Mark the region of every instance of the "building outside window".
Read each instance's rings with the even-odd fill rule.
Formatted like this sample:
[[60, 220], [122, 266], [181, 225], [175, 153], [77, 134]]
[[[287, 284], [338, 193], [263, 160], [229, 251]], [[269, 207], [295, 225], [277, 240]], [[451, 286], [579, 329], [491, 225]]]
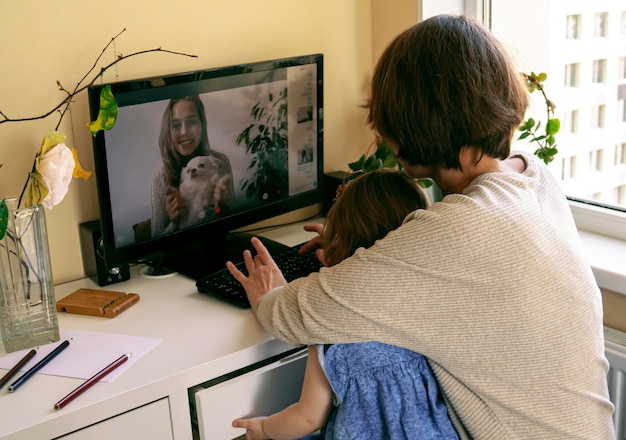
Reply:
[[561, 129], [563, 133], [576, 134], [578, 131], [578, 122], [579, 114], [577, 109], [572, 109], [574, 110], [569, 110], [563, 113], [563, 119], [559, 122], [561, 122]]
[[[545, 84], [547, 94], [556, 105], [555, 116], [561, 120], [561, 129], [556, 137], [559, 154], [549, 167], [561, 181], [566, 195], [578, 199], [601, 201], [603, 205], [626, 209], [622, 188], [626, 182], [626, 0], [595, 1], [573, 0], [534, 0], [511, 13], [511, 3], [505, 0], [491, 0], [487, 9], [488, 20], [493, 31], [505, 45], [523, 71], [544, 72], [549, 76]], [[545, 119], [542, 100], [533, 93], [530, 114], [536, 119]], [[526, 141], [517, 141], [513, 147], [533, 152], [536, 146]], [[575, 158], [578, 162], [574, 167], [569, 158]], [[530, 33], [528, 26], [532, 21], [534, 30]], [[541, 7], [542, 14], [536, 14], [536, 7]]]
[[608, 31], [607, 32], [608, 24], [608, 12], [596, 12], [595, 15], [595, 21], [594, 36], [603, 38], [607, 37]]
[[580, 39], [581, 25], [581, 15], [576, 14], [574, 15], [568, 15], [566, 18], [566, 39], [576, 39], [574, 40]]
[[590, 171], [602, 171], [603, 167], [603, 151], [604, 150], [600, 149], [590, 151], [589, 156], [589, 167]]
[[565, 70], [565, 78], [564, 83], [565, 87], [578, 87], [578, 76], [579, 76], [578, 72], [580, 67], [578, 63], [571, 63], [564, 66]]
[[592, 83], [606, 83], [606, 59], [601, 59], [599, 60], [593, 60], [593, 74]]
[[626, 204], [626, 185], [621, 185], [617, 187], [616, 186], [614, 197], [618, 202], [622, 204]]
[[626, 99], [619, 99], [618, 102], [617, 106], [618, 110], [618, 120], [622, 122], [626, 122]]
[[576, 156], [572, 156], [570, 157], [566, 157], [561, 159], [561, 180], [572, 179], [576, 178]]
[[620, 57], [619, 58], [619, 65], [618, 63], [619, 69], [618, 78], [622, 80], [626, 79], [626, 56], [622, 56]]
[[626, 143], [622, 143], [620, 144], [615, 146], [615, 150], [614, 163], [616, 165], [626, 164]]
[[591, 127], [595, 129], [596, 128], [605, 128], [605, 123], [606, 105], [602, 104], [592, 106], [591, 113], [592, 118]]

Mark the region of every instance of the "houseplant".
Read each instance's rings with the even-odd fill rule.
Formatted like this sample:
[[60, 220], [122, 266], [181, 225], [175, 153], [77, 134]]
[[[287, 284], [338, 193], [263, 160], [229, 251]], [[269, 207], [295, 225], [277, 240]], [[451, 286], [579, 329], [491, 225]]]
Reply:
[[266, 101], [259, 101], [251, 109], [250, 116], [254, 122], [247, 126], [237, 137], [236, 141], [238, 145], [244, 144], [246, 148], [246, 153], [252, 156], [247, 170], [253, 170], [253, 175], [242, 182], [241, 187], [249, 198], [256, 196], [263, 201], [271, 201], [279, 199], [288, 192], [286, 173], [288, 156], [287, 91], [286, 87], [277, 94], [269, 93]]

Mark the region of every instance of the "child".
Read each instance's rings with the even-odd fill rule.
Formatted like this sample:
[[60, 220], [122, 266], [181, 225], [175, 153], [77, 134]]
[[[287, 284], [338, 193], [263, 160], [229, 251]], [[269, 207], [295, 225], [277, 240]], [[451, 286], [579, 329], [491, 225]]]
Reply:
[[[425, 358], [420, 354], [401, 348], [377, 342], [361, 342], [357, 343], [317, 346], [310, 346], [300, 401], [271, 416], [233, 420], [233, 426], [247, 429], [246, 440], [274, 439], [297, 439], [321, 428], [324, 439], [366, 438], [449, 439], [458, 438], [449, 418], [434, 376]], [[329, 211], [322, 236], [326, 266], [336, 265], [362, 247], [368, 247], [398, 227], [410, 212], [426, 207], [426, 199], [414, 181], [399, 173], [382, 171], [375, 171], [363, 175], [349, 184]]]

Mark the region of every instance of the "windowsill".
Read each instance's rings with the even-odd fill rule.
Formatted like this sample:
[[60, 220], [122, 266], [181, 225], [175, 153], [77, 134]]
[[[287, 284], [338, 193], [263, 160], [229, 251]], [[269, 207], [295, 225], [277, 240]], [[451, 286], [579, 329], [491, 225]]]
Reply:
[[626, 241], [601, 235], [583, 230], [579, 230], [580, 235], [584, 249], [590, 263], [597, 282], [600, 288], [609, 290], [626, 296]]

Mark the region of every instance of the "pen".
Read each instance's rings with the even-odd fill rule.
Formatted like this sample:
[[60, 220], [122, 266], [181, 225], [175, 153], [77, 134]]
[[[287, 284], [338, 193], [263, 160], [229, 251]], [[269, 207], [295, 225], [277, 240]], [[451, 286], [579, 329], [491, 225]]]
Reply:
[[42, 359], [29, 370], [24, 373], [21, 377], [11, 384], [8, 388], [9, 392], [13, 392], [48, 363], [66, 348], [68, 347], [70, 343], [69, 340], [66, 340], [57, 347], [45, 357]]
[[2, 388], [28, 361], [34, 357], [38, 350], [32, 349], [12, 368], [0, 379], [0, 388]]
[[104, 368], [87, 380], [63, 398], [53, 405], [57, 409], [61, 409], [92, 386], [102, 378], [114, 370], [128, 360], [132, 353], [128, 353], [123, 355]]

